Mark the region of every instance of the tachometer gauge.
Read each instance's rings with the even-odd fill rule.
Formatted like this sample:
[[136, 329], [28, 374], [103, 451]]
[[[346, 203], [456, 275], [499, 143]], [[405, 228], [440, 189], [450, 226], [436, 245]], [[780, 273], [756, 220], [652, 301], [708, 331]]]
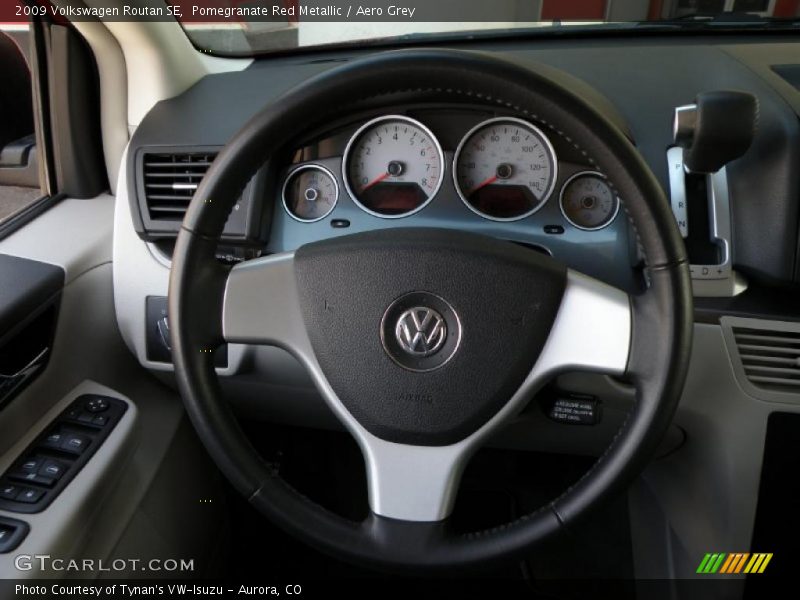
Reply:
[[302, 222], [313, 222], [325, 218], [335, 207], [338, 197], [338, 185], [332, 173], [320, 165], [306, 165], [296, 169], [289, 174], [284, 184], [282, 193], [284, 206], [289, 215]]
[[542, 207], [553, 191], [557, 172], [556, 156], [551, 143], [541, 130], [521, 119], [501, 117], [482, 122], [468, 132], [457, 148], [454, 160], [454, 180], [457, 191], [466, 205], [477, 214], [489, 219], [501, 221], [517, 220], [531, 215]]
[[379, 217], [392, 218], [407, 216], [420, 210], [432, 200], [441, 186], [444, 162], [441, 148], [436, 138], [424, 125], [413, 119], [403, 116], [385, 116], [370, 121], [357, 130], [347, 146], [343, 161], [343, 177], [347, 190], [355, 202], [368, 213]]
[[571, 224], [580, 229], [591, 231], [601, 229], [609, 225], [617, 215], [619, 208], [619, 201], [608, 184], [605, 177], [601, 173], [590, 171], [574, 174], [565, 183], [560, 194], [560, 205], [563, 215]]

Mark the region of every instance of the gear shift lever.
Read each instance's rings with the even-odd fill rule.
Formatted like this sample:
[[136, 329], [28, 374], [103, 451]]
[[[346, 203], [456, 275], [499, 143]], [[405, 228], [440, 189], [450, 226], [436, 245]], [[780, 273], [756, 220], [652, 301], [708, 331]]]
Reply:
[[675, 144], [683, 148], [683, 163], [687, 170], [694, 173], [715, 173], [728, 163], [742, 156], [752, 143], [757, 125], [758, 117], [758, 101], [752, 94], [735, 91], [712, 91], [699, 94], [693, 104], [676, 108], [673, 133]]
[[686, 244], [695, 295], [704, 296], [733, 296], [746, 288], [746, 283], [733, 269], [731, 226], [731, 208], [726, 165], [744, 154], [753, 142], [758, 120], [758, 101], [752, 94], [735, 91], [712, 91], [699, 94], [693, 104], [682, 106], [675, 109], [673, 132], [675, 145], [667, 150], [669, 172], [671, 204], [680, 231]]

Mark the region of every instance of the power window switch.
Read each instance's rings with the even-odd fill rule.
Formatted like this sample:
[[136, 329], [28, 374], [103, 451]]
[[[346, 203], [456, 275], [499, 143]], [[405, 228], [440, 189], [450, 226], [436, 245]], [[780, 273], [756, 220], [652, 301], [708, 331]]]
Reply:
[[86, 436], [78, 434], [66, 434], [63, 438], [60, 448], [63, 451], [78, 455], [82, 454], [90, 442], [90, 439]]
[[44, 496], [44, 490], [22, 487], [16, 498], [18, 502], [34, 504], [40, 500]]
[[98, 415], [93, 418], [92, 423], [93, 425], [103, 427], [109, 422], [109, 420], [108, 416], [104, 415]]
[[53, 477], [41, 475], [35, 472], [30, 472], [28, 473], [20, 471], [14, 471], [8, 475], [9, 478], [23, 482], [33, 483], [50, 487], [54, 486], [55, 480]]
[[83, 411], [79, 416], [77, 420], [82, 423], [91, 424], [94, 418], [94, 415], [90, 412]]
[[64, 434], [57, 432], [51, 432], [42, 442], [42, 446], [48, 448], [57, 449], [61, 449], [61, 446], [64, 440]]
[[2, 483], [4, 484], [0, 484], [0, 499], [15, 500], [20, 490], [19, 486], [7, 483]]
[[8, 474], [9, 478], [20, 481], [26, 481], [36, 483], [47, 483], [39, 479], [39, 475], [38, 473], [44, 462], [44, 459], [40, 457], [31, 457], [17, 464], [16, 468]]
[[41, 458], [36, 457], [32, 457], [22, 462], [18, 467], [18, 471], [25, 473], [36, 473], [42, 465], [43, 461]]
[[43, 477], [52, 478], [54, 481], [60, 479], [66, 470], [67, 466], [63, 463], [55, 460], [46, 460], [39, 469], [38, 474]]

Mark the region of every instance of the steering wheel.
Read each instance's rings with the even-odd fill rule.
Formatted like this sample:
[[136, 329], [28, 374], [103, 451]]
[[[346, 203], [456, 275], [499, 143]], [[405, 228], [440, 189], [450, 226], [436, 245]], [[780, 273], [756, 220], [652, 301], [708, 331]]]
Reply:
[[[624, 489], [648, 462], [672, 418], [687, 373], [693, 318], [691, 288], [685, 248], [660, 185], [628, 139], [611, 122], [561, 82], [559, 74], [545, 67], [524, 67], [477, 52], [416, 50], [387, 52], [332, 69], [297, 86], [251, 119], [218, 155], [191, 202], [176, 243], [168, 289], [175, 375], [191, 421], [219, 468], [254, 507], [291, 534], [335, 556], [370, 566], [431, 569], [483, 564], [523, 552], [576, 521], [609, 496]], [[215, 260], [215, 248], [236, 198], [260, 167], [305, 134], [347, 113], [358, 102], [396, 99], [398, 95], [456, 105], [478, 103], [513, 112], [573, 144], [614, 187], [635, 230], [646, 263], [644, 292], [632, 296], [519, 245], [471, 233], [425, 228], [402, 228], [342, 236], [228, 267]], [[636, 389], [636, 401], [627, 420], [603, 456], [576, 484], [541, 509], [500, 527], [464, 535], [453, 532], [447, 524], [463, 468], [469, 458], [492, 433], [515, 416], [546, 381], [565, 370], [586, 370], [626, 377]], [[366, 465], [370, 513], [363, 522], [353, 522], [330, 513], [289, 486], [249, 443], [222, 394], [213, 366], [212, 350], [223, 342], [274, 345], [286, 349], [304, 365], [326, 403], [360, 445]]]

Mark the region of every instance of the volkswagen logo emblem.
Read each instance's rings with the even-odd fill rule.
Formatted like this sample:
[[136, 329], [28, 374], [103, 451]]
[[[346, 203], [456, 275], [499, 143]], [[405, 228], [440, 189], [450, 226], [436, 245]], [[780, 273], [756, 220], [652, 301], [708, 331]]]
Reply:
[[429, 356], [435, 353], [443, 346], [447, 336], [447, 326], [443, 317], [434, 309], [421, 306], [416, 306], [405, 311], [400, 315], [395, 328], [395, 335], [401, 348], [409, 354], [422, 357]]
[[447, 363], [454, 355], [460, 344], [462, 333], [460, 320], [452, 306], [440, 296], [427, 292], [418, 291], [409, 293], [396, 299], [387, 309], [382, 318], [380, 334], [384, 349], [390, 358], [398, 365], [410, 371], [425, 372], [437, 369]]

